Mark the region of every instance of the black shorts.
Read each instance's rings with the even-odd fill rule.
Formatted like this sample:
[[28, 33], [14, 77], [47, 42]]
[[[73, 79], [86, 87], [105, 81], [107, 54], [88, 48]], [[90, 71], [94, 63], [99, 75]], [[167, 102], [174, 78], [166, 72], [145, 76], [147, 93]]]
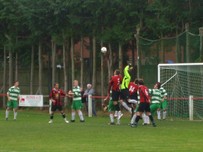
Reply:
[[120, 99], [124, 101], [127, 101], [129, 99], [130, 93], [129, 95], [129, 90], [127, 89], [122, 89], [121, 92]]
[[51, 107], [51, 111], [55, 112], [57, 109], [60, 111], [64, 110], [63, 109], [61, 105], [52, 105]]
[[118, 101], [120, 97], [121, 92], [120, 91], [116, 91], [112, 90], [112, 101]]
[[135, 93], [129, 96], [131, 97], [128, 98], [138, 100], [137, 95], [137, 93]]
[[141, 102], [139, 105], [139, 106], [137, 111], [140, 112], [150, 112], [150, 103], [145, 102]]

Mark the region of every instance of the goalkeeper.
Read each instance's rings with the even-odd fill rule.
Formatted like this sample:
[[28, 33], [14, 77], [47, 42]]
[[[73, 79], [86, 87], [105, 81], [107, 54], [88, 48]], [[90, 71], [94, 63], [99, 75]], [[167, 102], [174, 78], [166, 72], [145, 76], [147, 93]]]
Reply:
[[121, 93], [120, 102], [123, 107], [131, 113], [132, 113], [133, 109], [134, 108], [131, 108], [125, 103], [128, 102], [130, 94], [129, 91], [128, 86], [129, 88], [129, 84], [131, 80], [131, 77], [129, 72], [133, 70], [132, 64], [131, 66], [130, 64], [128, 65], [124, 68], [124, 77], [122, 81], [121, 88]]

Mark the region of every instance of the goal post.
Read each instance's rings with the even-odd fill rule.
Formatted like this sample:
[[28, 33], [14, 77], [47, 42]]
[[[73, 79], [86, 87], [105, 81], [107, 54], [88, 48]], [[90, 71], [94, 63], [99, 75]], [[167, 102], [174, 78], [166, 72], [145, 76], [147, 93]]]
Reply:
[[158, 81], [162, 83], [162, 85], [166, 90], [168, 94], [168, 113], [171, 117], [186, 118], [184, 119], [195, 120], [203, 120], [203, 63], [180, 63], [178, 64], [159, 64], [158, 67]]

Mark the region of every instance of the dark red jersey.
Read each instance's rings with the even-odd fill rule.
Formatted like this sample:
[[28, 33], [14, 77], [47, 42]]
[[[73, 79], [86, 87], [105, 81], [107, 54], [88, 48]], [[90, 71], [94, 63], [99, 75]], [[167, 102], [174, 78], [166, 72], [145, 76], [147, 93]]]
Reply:
[[120, 75], [115, 75], [113, 76], [112, 76], [109, 82], [108, 94], [109, 92], [110, 94], [110, 90], [116, 91], [120, 91], [120, 85], [122, 81], [122, 76]]
[[49, 97], [52, 101], [53, 99], [52, 103], [53, 105], [57, 105], [61, 106], [62, 104], [62, 98], [65, 97], [66, 94], [65, 94], [63, 90], [54, 88], [51, 90], [51, 92]]
[[139, 92], [140, 98], [140, 102], [145, 102], [149, 103], [150, 102], [150, 98], [148, 88], [147, 87], [143, 85], [139, 85]]
[[130, 82], [128, 87], [130, 95], [137, 94], [138, 89], [138, 85], [133, 82]]

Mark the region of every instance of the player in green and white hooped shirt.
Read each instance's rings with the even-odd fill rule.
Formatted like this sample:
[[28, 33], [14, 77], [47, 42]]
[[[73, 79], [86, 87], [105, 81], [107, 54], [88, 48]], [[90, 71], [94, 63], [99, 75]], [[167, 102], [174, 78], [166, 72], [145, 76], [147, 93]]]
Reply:
[[[154, 87], [153, 89], [149, 89], [149, 93], [151, 97], [151, 99], [150, 110], [152, 114], [156, 112], [160, 107], [160, 102], [161, 104], [162, 98], [163, 98], [162, 93], [160, 89], [161, 85], [158, 81], [154, 86]], [[150, 123], [149, 121], [149, 117], [145, 115], [143, 115], [143, 119], [144, 123], [142, 124], [146, 125]]]
[[160, 87], [160, 91], [161, 91], [163, 97], [161, 103], [160, 107], [157, 111], [157, 117], [160, 121], [161, 117], [161, 111], [163, 111], [163, 119], [167, 119], [166, 118], [167, 111], [166, 111], [168, 103], [167, 100], [167, 94], [166, 90], [162, 87]]
[[14, 86], [10, 87], [7, 93], [7, 97], [8, 99], [7, 103], [6, 114], [5, 113], [6, 120], [8, 120], [9, 112], [10, 109], [13, 108], [14, 114], [14, 120], [16, 120], [17, 116], [17, 112], [19, 97], [20, 94], [19, 81], [15, 81]]
[[75, 80], [73, 82], [73, 86], [72, 91], [70, 91], [68, 92], [69, 96], [71, 96], [73, 99], [71, 107], [72, 111], [71, 116], [71, 122], [75, 122], [75, 118], [76, 112], [76, 110], [78, 114], [80, 119], [80, 122], [84, 122], [84, 119], [83, 114], [81, 110], [83, 105], [82, 102], [81, 92], [81, 88], [79, 87], [78, 82], [79, 81]]

